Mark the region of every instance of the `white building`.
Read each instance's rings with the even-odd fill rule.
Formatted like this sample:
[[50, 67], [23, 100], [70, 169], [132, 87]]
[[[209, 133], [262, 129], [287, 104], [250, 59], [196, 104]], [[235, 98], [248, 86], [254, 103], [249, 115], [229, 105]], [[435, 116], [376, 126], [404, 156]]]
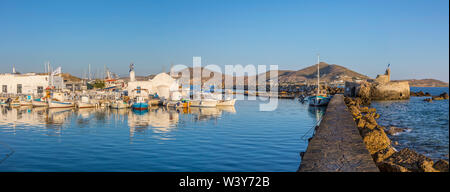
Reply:
[[[175, 92], [178, 93], [179, 87], [178, 81], [174, 79], [169, 75], [165, 73], [160, 73], [153, 78], [146, 81], [132, 81], [128, 82], [127, 88], [128, 94], [132, 99], [133, 97], [141, 95], [141, 96], [145, 96], [148, 94], [157, 94], [160, 98], [167, 99], [171, 99], [172, 95], [174, 95]], [[140, 89], [141, 89], [141, 93], [139, 93], [135, 90]], [[148, 91], [143, 91], [146, 90]]]
[[[43, 94], [45, 89], [51, 84], [52, 80], [48, 75], [38, 75], [34, 73], [18, 74], [13, 74], [7, 73], [5, 74], [0, 74], [0, 84], [1, 88], [0, 93], [3, 94], [19, 94], [34, 95]], [[63, 82], [63, 78], [59, 76], [53, 76], [53, 86], [57, 89], [62, 89], [64, 86]]]

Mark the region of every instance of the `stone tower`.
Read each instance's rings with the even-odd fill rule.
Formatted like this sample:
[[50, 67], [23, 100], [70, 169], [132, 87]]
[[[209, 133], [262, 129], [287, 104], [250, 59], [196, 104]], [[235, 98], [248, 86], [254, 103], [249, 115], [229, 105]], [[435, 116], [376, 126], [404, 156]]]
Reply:
[[385, 72], [385, 74], [387, 77], [387, 81], [390, 82], [390, 68], [388, 67]]

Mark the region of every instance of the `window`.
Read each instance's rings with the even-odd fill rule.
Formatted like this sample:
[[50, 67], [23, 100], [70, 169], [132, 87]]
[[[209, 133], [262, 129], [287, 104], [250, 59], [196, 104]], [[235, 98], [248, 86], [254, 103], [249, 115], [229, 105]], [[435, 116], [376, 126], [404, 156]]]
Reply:
[[7, 85], [2, 85], [2, 93], [7, 93]]
[[37, 88], [37, 92], [38, 94], [42, 94], [43, 92], [43, 86], [38, 86]]
[[17, 84], [17, 94], [21, 94], [22, 92], [22, 84]]

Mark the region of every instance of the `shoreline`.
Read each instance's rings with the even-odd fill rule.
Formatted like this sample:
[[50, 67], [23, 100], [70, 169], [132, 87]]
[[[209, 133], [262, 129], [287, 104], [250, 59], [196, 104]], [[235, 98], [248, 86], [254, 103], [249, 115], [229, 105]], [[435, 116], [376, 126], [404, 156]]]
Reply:
[[435, 162], [430, 158], [411, 149], [405, 148], [399, 151], [395, 147], [391, 140], [387, 135], [385, 131], [392, 132], [401, 132], [404, 130], [398, 129], [399, 130], [386, 129], [386, 127], [380, 126], [376, 120], [380, 117], [375, 108], [370, 108], [371, 104], [371, 100], [358, 97], [354, 98], [346, 97], [345, 102], [350, 112], [351, 113], [365, 144], [378, 168], [379, 168], [381, 172], [448, 172], [449, 168], [448, 161], [441, 159]]

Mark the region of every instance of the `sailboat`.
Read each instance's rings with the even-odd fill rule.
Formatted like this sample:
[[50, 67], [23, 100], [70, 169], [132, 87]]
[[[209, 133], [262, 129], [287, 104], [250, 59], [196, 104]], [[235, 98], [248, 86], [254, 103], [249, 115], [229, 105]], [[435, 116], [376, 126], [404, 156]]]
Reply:
[[327, 96], [326, 90], [321, 91], [320, 88], [320, 71], [319, 73], [320, 67], [319, 69], [320, 61], [320, 56], [318, 55], [317, 74], [317, 92], [313, 95], [308, 97], [308, 101], [310, 106], [325, 106], [329, 103], [330, 99], [331, 98]]

